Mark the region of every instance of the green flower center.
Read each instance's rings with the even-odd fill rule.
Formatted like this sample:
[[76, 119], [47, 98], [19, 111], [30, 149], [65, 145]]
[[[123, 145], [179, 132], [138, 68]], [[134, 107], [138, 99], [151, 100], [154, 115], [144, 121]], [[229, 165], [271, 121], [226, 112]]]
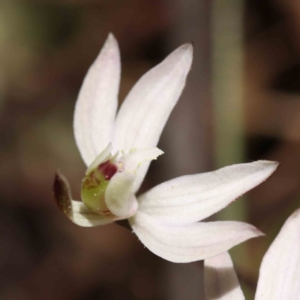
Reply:
[[115, 174], [118, 170], [117, 166], [113, 164], [109, 161], [105, 161], [107, 162], [102, 163], [97, 167], [84, 176], [82, 183], [81, 192], [81, 196], [82, 200], [87, 207], [93, 211], [99, 214], [107, 217], [112, 215], [112, 214], [106, 205], [105, 198], [105, 192], [110, 180]]

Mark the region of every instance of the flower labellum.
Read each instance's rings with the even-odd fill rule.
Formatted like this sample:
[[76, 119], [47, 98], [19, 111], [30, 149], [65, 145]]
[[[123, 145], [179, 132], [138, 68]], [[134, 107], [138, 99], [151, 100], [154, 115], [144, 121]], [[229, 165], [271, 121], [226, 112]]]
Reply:
[[193, 49], [192, 44], [184, 44], [173, 52], [159, 64], [141, 77], [129, 93], [117, 113], [120, 72], [120, 55], [117, 41], [110, 33], [100, 53], [86, 75], [76, 103], [74, 117], [74, 132], [77, 145], [83, 159], [87, 166], [87, 170], [82, 182], [81, 194], [82, 202], [73, 200], [67, 180], [60, 174], [56, 175], [54, 185], [54, 195], [58, 206], [72, 222], [80, 226], [97, 226], [127, 219], [134, 232], [146, 247], [159, 256], [173, 262], [189, 262], [207, 258], [225, 251], [245, 240], [262, 235], [260, 231], [248, 224], [239, 222], [198, 222], [222, 209], [240, 196], [265, 180], [274, 172], [278, 164], [270, 161], [260, 161], [226, 167], [213, 172], [183, 176], [161, 184], [138, 197], [136, 196], [152, 160], [156, 159], [164, 153], [156, 147], [163, 129], [172, 110], [176, 104], [185, 85], [186, 79], [192, 63]]

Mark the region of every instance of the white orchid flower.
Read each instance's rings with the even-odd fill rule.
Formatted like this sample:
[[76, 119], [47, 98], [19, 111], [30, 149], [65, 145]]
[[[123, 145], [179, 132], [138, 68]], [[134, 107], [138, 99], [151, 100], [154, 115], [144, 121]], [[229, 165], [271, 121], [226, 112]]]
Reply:
[[133, 230], [145, 246], [160, 257], [173, 262], [189, 262], [203, 259], [225, 251], [245, 240], [262, 235], [255, 227], [241, 222], [198, 222], [224, 208], [238, 197], [262, 182], [272, 174], [278, 165], [274, 162], [260, 161], [227, 167], [214, 172], [180, 177], [157, 186], [140, 196], [135, 196], [145, 176], [151, 161], [163, 153], [156, 146], [164, 126], [185, 85], [186, 78], [192, 63], [193, 48], [191, 44], [182, 45], [172, 53], [161, 63], [142, 76], [132, 89], [116, 114], [120, 76], [120, 56], [117, 42], [111, 33], [102, 50], [86, 76], [76, 104], [74, 120], [75, 139], [82, 157], [88, 168], [82, 183], [81, 195], [83, 203], [72, 200], [67, 181], [62, 175], [57, 174], [54, 186], [54, 194], [59, 208], [75, 223], [81, 226], [93, 226], [111, 223], [115, 221], [127, 219]]
[[[280, 232], [266, 253], [261, 264], [259, 277], [255, 300], [300, 300], [300, 208], [291, 215], [285, 223]], [[204, 260], [205, 272], [205, 292], [206, 300], [240, 300], [245, 299], [238, 282], [230, 256], [227, 251], [214, 257]]]

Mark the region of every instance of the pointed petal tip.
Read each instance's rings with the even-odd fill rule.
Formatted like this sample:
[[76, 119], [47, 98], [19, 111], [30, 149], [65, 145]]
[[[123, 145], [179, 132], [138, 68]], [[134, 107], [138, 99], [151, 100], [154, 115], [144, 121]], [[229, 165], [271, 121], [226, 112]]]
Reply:
[[192, 42], [188, 42], [190, 43], [186, 43], [179, 47], [182, 48], [184, 50], [193, 51], [194, 46]]
[[187, 43], [185, 44], [184, 44], [177, 49], [179, 51], [185, 52], [186, 54], [192, 58], [193, 56], [193, 52], [194, 48], [193, 43]]
[[254, 227], [253, 231], [255, 235], [254, 237], [262, 237], [266, 236], [266, 234], [255, 227]]
[[265, 233], [264, 233], [256, 227], [248, 223], [244, 223], [248, 232], [249, 232], [249, 236], [250, 234], [253, 238], [257, 237], [260, 237], [265, 236]]
[[108, 33], [108, 38], [115, 38], [113, 33], [111, 32]]
[[173, 58], [175, 63], [176, 62], [181, 61], [185, 67], [187, 74], [190, 69], [193, 59], [193, 47], [192, 43], [187, 43], [180, 46], [171, 53], [168, 57], [169, 58]]
[[280, 163], [276, 161], [262, 160], [260, 160], [258, 161], [266, 165], [267, 166], [268, 166], [275, 169], [276, 170]]
[[[109, 33], [104, 43], [103, 47], [100, 52], [101, 55], [101, 53], [107, 53], [105, 54], [109, 56], [107, 57], [113, 57], [119, 60], [119, 57], [120, 53], [118, 44], [117, 40], [113, 34], [111, 33]], [[99, 56], [98, 58], [100, 59], [100, 55]]]
[[257, 228], [254, 226], [250, 224], [246, 223], [244, 223], [244, 231], [245, 237], [248, 237], [244, 240], [246, 240], [254, 238], [261, 237], [265, 236], [265, 234]]
[[264, 169], [268, 170], [268, 177], [267, 175], [266, 179], [272, 175], [277, 169], [279, 165], [279, 162], [275, 161], [261, 160], [260, 160], [257, 162], [261, 164], [266, 168]]
[[259, 160], [248, 164], [255, 166], [255, 168], [258, 168], [257, 172], [258, 171], [262, 171], [264, 175], [264, 178], [262, 182], [268, 179], [277, 169], [279, 165], [279, 162], [274, 161], [263, 160]]
[[107, 42], [112, 43], [117, 43], [117, 40], [112, 32], [109, 32], [108, 37], [107, 35], [106, 43], [109, 43]]

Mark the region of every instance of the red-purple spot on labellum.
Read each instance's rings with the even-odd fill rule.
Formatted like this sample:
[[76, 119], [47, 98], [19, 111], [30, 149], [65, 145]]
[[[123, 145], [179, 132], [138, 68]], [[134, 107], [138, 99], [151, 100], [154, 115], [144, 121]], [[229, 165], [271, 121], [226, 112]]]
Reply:
[[106, 180], [110, 180], [117, 171], [118, 170], [116, 166], [115, 165], [110, 163], [110, 161], [108, 161], [103, 163], [98, 166], [98, 170], [103, 174]]

